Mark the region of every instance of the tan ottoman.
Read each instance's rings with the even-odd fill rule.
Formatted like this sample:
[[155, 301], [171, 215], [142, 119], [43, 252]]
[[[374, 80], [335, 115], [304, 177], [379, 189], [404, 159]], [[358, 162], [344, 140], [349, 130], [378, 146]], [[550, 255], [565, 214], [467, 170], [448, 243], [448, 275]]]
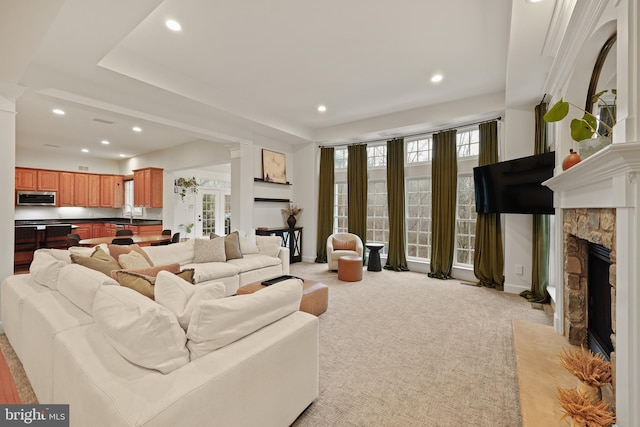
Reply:
[[[328, 286], [320, 282], [305, 279], [303, 282], [303, 293], [299, 311], [303, 311], [318, 316], [326, 311], [328, 307]], [[241, 287], [237, 290], [237, 295], [250, 294], [266, 287], [259, 282], [255, 282]]]
[[343, 256], [338, 259], [338, 280], [353, 282], [362, 280], [363, 268], [363, 261], [362, 257], [356, 256]]

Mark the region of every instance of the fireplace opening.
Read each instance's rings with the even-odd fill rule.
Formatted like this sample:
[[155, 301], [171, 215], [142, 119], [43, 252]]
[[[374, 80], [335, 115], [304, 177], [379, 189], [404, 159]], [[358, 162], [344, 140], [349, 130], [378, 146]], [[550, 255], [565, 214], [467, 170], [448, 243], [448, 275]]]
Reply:
[[587, 328], [589, 348], [595, 353], [602, 354], [608, 361], [613, 350], [613, 345], [611, 340], [612, 330], [611, 305], [611, 286], [609, 278], [610, 265], [612, 264], [610, 256], [611, 251], [601, 245], [589, 242], [587, 290], [588, 288], [588, 321]]

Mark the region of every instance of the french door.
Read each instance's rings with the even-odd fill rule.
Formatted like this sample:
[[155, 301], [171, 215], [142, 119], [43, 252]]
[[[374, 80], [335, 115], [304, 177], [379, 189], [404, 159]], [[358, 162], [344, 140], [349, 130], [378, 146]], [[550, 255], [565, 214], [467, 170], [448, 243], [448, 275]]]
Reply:
[[207, 238], [213, 233], [221, 236], [229, 233], [230, 215], [230, 194], [228, 190], [208, 189], [199, 189], [196, 200], [196, 212], [195, 235], [198, 238]]

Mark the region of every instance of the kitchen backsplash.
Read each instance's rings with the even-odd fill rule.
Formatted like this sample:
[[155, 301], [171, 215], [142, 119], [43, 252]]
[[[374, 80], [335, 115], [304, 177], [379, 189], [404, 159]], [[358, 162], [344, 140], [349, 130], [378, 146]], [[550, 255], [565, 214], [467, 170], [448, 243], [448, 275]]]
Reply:
[[[95, 208], [73, 207], [49, 207], [15, 206], [14, 220], [45, 219], [62, 219], [85, 218], [107, 218], [128, 217], [122, 214], [122, 208]], [[141, 216], [135, 215], [134, 218], [162, 220], [162, 209], [143, 208]]]

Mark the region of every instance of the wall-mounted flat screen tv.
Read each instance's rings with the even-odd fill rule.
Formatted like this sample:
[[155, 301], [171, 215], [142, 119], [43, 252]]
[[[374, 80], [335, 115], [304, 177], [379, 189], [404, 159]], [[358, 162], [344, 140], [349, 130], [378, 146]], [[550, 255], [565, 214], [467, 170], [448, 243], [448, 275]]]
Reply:
[[555, 165], [555, 151], [542, 154], [535, 155], [473, 168], [474, 176], [476, 212], [481, 213], [551, 214], [555, 213], [553, 206], [553, 191], [540, 183], [552, 177]]

